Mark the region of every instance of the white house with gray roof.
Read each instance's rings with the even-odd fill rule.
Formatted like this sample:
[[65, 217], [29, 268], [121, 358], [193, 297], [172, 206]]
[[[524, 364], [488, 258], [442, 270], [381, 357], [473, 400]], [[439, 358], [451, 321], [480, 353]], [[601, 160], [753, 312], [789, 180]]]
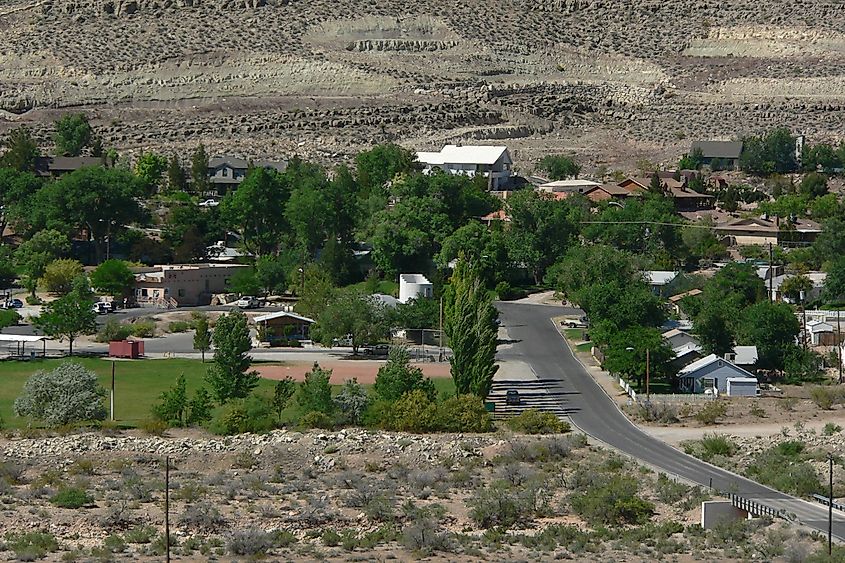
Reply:
[[436, 170], [440, 170], [455, 175], [465, 175], [471, 177], [481, 175], [488, 179], [488, 190], [502, 190], [511, 180], [513, 162], [506, 146], [469, 146], [445, 145], [439, 152], [417, 152], [417, 161], [423, 165], [423, 172], [429, 174]]

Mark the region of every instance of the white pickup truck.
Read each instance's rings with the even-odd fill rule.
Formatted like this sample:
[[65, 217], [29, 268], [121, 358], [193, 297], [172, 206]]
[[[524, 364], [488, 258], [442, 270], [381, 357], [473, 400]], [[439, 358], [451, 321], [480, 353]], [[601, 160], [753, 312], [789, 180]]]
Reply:
[[590, 325], [586, 316], [583, 316], [577, 319], [566, 319], [561, 321], [561, 325], [570, 328], [586, 328]]

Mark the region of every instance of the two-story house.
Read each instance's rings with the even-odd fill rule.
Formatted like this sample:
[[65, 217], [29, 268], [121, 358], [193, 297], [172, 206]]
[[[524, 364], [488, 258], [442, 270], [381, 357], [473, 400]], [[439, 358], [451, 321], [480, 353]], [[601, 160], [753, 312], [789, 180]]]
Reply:
[[[218, 195], [222, 195], [236, 188], [246, 177], [251, 162], [241, 158], [230, 156], [218, 156], [210, 159], [208, 167], [209, 183], [212, 188]], [[260, 167], [282, 172], [286, 169], [287, 161], [273, 161], [262, 160], [252, 162], [252, 167]]]
[[423, 166], [423, 172], [428, 174], [437, 169], [452, 174], [473, 177], [481, 175], [487, 179], [488, 190], [500, 190], [507, 186], [511, 179], [513, 162], [506, 146], [468, 146], [446, 145], [438, 152], [417, 152], [417, 159]]

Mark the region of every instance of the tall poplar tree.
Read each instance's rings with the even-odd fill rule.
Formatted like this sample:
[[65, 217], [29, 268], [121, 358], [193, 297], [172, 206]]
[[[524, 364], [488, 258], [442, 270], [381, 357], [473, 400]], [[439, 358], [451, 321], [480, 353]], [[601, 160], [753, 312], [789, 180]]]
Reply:
[[476, 268], [461, 255], [454, 270], [446, 300], [446, 322], [445, 329], [453, 355], [451, 363], [451, 372], [458, 394], [473, 394], [483, 399], [487, 396], [492, 384], [493, 377], [498, 369], [495, 360], [498, 328], [496, 324], [497, 312]]

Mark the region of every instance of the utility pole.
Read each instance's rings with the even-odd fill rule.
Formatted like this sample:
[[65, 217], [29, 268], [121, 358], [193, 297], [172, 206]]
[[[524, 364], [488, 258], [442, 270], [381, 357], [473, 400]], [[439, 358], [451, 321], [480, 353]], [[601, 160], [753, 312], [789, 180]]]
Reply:
[[441, 362], [443, 361], [443, 298], [441, 295], [439, 302], [439, 350], [438, 361]]
[[646, 400], [646, 404], [650, 404], [650, 350], [648, 347], [646, 350]]
[[805, 296], [805, 292], [801, 291], [799, 295], [800, 296], [802, 316], [803, 331], [802, 336], [802, 344], [805, 351], [808, 347], [807, 336], [808, 338], [806, 320]]
[[773, 251], [772, 242], [768, 242], [769, 268], [768, 274], [769, 280], [769, 300], [771, 303], [774, 299], [773, 290]]
[[166, 562], [170, 563], [171, 560], [170, 555], [170, 537], [169, 514], [169, 464], [169, 456], [166, 456], [165, 477], [165, 533], [166, 555]]

